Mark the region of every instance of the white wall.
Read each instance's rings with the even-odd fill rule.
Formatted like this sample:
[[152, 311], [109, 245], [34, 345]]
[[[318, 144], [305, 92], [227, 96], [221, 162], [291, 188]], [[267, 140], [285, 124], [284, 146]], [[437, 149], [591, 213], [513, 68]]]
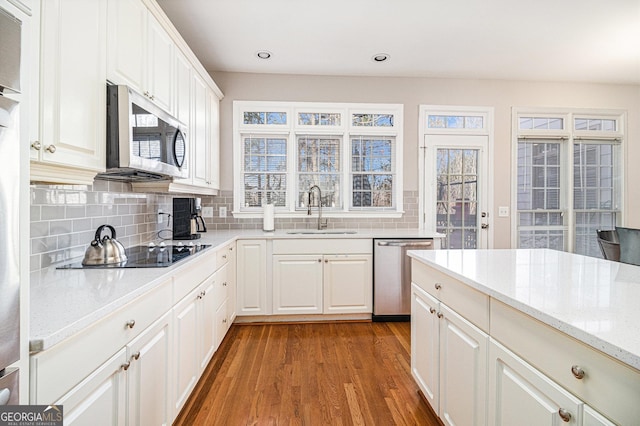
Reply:
[[240, 100], [403, 103], [404, 109], [404, 186], [406, 190], [418, 190], [418, 108], [420, 104], [476, 106], [495, 107], [494, 174], [494, 205], [493, 220], [495, 249], [510, 247], [510, 218], [497, 218], [497, 206], [511, 206], [511, 107], [554, 107], [619, 109], [628, 111], [627, 133], [626, 180], [626, 209], [625, 225], [640, 228], [640, 192], [632, 182], [640, 182], [640, 145], [640, 86], [488, 80], [467, 80], [426, 78], [350, 77], [234, 73], [213, 72], [212, 76], [225, 95], [221, 103], [221, 185], [223, 190], [233, 190], [232, 159], [232, 101]]

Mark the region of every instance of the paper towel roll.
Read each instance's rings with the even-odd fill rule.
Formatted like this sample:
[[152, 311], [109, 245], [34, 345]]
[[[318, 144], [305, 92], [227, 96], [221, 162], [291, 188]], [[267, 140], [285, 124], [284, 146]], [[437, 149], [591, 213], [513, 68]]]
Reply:
[[271, 204], [264, 205], [263, 222], [263, 231], [267, 231], [269, 232], [275, 230], [274, 221], [274, 206], [275, 205]]

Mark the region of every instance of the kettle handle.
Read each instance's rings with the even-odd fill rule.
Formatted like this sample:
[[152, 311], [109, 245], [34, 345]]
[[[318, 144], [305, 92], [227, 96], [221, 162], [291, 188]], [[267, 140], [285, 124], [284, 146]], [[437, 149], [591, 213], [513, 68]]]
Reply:
[[116, 233], [115, 229], [111, 225], [106, 224], [100, 225], [96, 231], [95, 238], [96, 243], [101, 241], [100, 239], [102, 232], [103, 231], [105, 227], [110, 229], [111, 235], [110, 239], [115, 239], [116, 237]]

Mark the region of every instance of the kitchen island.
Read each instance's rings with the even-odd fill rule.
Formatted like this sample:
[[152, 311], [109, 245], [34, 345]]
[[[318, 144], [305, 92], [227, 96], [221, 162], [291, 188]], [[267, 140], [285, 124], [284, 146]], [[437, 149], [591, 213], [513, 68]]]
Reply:
[[[525, 419], [532, 424], [551, 424], [558, 419], [576, 424], [633, 424], [640, 416], [640, 335], [637, 328], [640, 317], [640, 267], [546, 249], [530, 250], [413, 251], [409, 253], [413, 260], [412, 327], [412, 371], [423, 393], [441, 419], [460, 420], [461, 411], [451, 397], [461, 385], [473, 389], [465, 393], [467, 408], [464, 420], [484, 419], [490, 424], [520, 424]], [[465, 374], [454, 374], [466, 368]]]

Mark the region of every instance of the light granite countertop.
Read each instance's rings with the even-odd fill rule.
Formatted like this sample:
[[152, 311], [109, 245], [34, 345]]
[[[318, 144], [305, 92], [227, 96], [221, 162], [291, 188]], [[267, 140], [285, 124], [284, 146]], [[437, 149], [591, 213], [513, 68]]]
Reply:
[[520, 250], [468, 250], [408, 251], [410, 256], [486, 294], [491, 297], [515, 308], [572, 337], [640, 371], [640, 275], [640, 266], [636, 266], [546, 249]]
[[[195, 241], [204, 244], [209, 244], [213, 246], [170, 267], [163, 268], [117, 269], [56, 269], [56, 265], [30, 273], [30, 351], [33, 353], [45, 350], [85, 329], [127, 303], [148, 292], [184, 268], [189, 268], [190, 262], [207, 252], [223, 246], [237, 239], [298, 239], [303, 238], [320, 239], [369, 238], [440, 238], [444, 235], [413, 229], [378, 229], [364, 230], [358, 229], [356, 233], [335, 233], [341, 231], [331, 229], [330, 233], [290, 234], [291, 230], [277, 230], [273, 232], [264, 232], [260, 230], [245, 230], [215, 231], [202, 234], [202, 238]], [[63, 263], [73, 263], [72, 259]]]

